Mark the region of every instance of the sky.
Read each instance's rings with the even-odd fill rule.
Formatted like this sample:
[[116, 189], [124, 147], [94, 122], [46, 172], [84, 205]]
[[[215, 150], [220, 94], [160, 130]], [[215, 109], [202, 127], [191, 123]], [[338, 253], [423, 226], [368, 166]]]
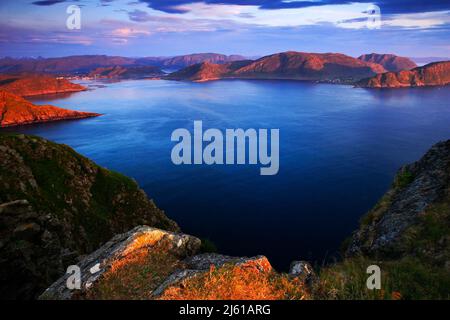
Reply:
[[[450, 57], [450, 0], [371, 0], [355, 1], [333, 0], [77, 0], [0, 0], [0, 56], [25, 57], [50, 57], [87, 54], [101, 54], [137, 57], [148, 56], [170, 56], [202, 52], [211, 52], [242, 55], [252, 57], [290, 50], [310, 52], [339, 52], [354, 56], [370, 52], [389, 53], [412, 57]], [[66, 9], [73, 4], [80, 8], [80, 29], [67, 29], [66, 22], [70, 15]]]

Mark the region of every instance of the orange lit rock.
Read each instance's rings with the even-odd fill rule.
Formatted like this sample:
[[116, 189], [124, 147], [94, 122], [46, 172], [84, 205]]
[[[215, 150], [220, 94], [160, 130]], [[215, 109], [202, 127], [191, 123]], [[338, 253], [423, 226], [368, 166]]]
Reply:
[[0, 91], [0, 127], [4, 127], [20, 125], [33, 123], [54, 121], [59, 120], [76, 119], [100, 116], [100, 114], [94, 113], [69, 110], [49, 105], [39, 106], [35, 105], [21, 97], [4, 91]]

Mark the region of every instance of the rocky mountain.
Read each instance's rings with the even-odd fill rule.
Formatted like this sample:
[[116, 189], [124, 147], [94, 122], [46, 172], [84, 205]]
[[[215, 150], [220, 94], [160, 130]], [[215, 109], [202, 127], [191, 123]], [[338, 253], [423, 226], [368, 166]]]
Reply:
[[91, 71], [88, 75], [90, 77], [100, 79], [104, 78], [109, 79], [137, 79], [157, 77], [161, 76], [165, 74], [159, 67], [149, 66], [114, 66], [112, 67], [103, 67], [97, 68]]
[[35, 105], [21, 97], [5, 91], [0, 91], [0, 127], [4, 127], [51, 121], [86, 118], [100, 116], [100, 114], [95, 113], [75, 111], [56, 107], [55, 106], [47, 105], [39, 106]]
[[330, 53], [322, 54], [298, 52], [285, 52], [263, 57], [255, 61], [247, 61], [237, 62], [220, 65], [216, 65], [209, 63], [205, 63], [182, 70], [169, 75], [170, 79], [202, 81], [214, 80], [224, 78], [259, 79], [286, 79], [316, 81], [345, 82], [353, 82], [357, 80], [378, 74], [386, 71], [381, 65], [360, 60], [342, 54]]
[[103, 244], [115, 235], [125, 232], [143, 224], [172, 231], [178, 231], [179, 227], [162, 212], [132, 180], [120, 174], [105, 169], [78, 154], [68, 146], [58, 144], [33, 136], [0, 134], [0, 267], [2, 271], [0, 275], [0, 299], [33, 299], [65, 272], [68, 265], [77, 263], [78, 257], [91, 252]]
[[405, 70], [394, 73], [392, 72], [383, 73], [370, 78], [364, 79], [356, 83], [356, 86], [360, 87], [377, 88], [396, 88], [411, 87], [434, 86], [439, 86], [448, 85], [450, 82], [450, 61], [445, 61], [443, 62], [437, 62], [428, 64], [422, 67], [418, 67], [411, 70]]
[[29, 96], [49, 94], [65, 93], [83, 91], [87, 89], [87, 88], [81, 85], [72, 83], [65, 79], [56, 78], [48, 75], [29, 74], [27, 75], [22, 75], [18, 76], [10, 75], [0, 75], [0, 89], [21, 96]]
[[370, 54], [366, 54], [362, 55], [357, 59], [367, 62], [379, 64], [383, 66], [387, 71], [396, 72], [403, 70], [409, 70], [417, 67], [416, 63], [410, 59], [406, 57], [402, 57], [391, 54], [381, 54], [374, 53]]

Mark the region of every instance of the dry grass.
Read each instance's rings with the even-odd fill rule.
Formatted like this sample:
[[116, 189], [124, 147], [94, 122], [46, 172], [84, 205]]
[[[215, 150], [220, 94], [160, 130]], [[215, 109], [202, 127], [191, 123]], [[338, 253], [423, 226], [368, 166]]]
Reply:
[[181, 282], [167, 289], [160, 298], [164, 300], [274, 300], [297, 299], [306, 299], [308, 296], [305, 289], [299, 279], [290, 279], [285, 275], [280, 275], [273, 271], [267, 260], [258, 260], [239, 265], [228, 264], [218, 268], [211, 267], [209, 271], [181, 281]]
[[100, 299], [115, 300], [119, 299], [134, 300], [150, 299], [152, 291], [156, 289], [172, 272], [181, 267], [181, 262], [167, 249], [163, 243], [157, 243], [157, 246], [148, 247], [156, 239], [150, 239], [138, 238], [127, 248], [126, 252], [130, 252], [122, 258], [113, 262], [110, 268], [87, 294], [86, 299]]

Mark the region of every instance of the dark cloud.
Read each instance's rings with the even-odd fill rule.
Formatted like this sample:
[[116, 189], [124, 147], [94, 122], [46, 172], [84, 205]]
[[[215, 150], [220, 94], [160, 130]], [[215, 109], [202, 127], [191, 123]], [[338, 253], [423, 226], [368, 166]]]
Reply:
[[32, 2], [32, 4], [42, 6], [50, 6], [56, 4], [65, 2], [65, 0], [43, 0], [41, 1], [36, 1]]
[[140, 2], [145, 3], [151, 8], [169, 13], [184, 13], [184, 10], [180, 10], [177, 6], [185, 4], [194, 3], [219, 4], [252, 5], [258, 6], [262, 9], [274, 10], [278, 9], [297, 8], [302, 8], [327, 5], [332, 5], [356, 3], [374, 3], [380, 7], [382, 12], [386, 14], [403, 13], [413, 13], [450, 10], [450, 1], [434, 0], [364, 0], [360, 1], [356, 0], [329, 0], [307, 1], [298, 1], [268, 0], [139, 0]]
[[[218, 4], [250, 5], [257, 6], [262, 9], [272, 10], [294, 8], [299, 8], [314, 7], [326, 5], [333, 5], [357, 3], [373, 3], [379, 6], [383, 14], [417, 13], [424, 12], [430, 12], [450, 10], [450, 1], [446, 0], [368, 0], [319, 0], [315, 1], [307, 0], [292, 1], [276, 0], [137, 0], [129, 3], [134, 4], [139, 1], [148, 5], [148, 7], [168, 13], [172, 13], [176, 14], [185, 13], [186, 9], [181, 9], [177, 6], [193, 3]], [[41, 0], [32, 2], [35, 5], [48, 6], [64, 2], [70, 2], [67, 0]], [[115, 0], [100, 0], [100, 4], [108, 4]]]

